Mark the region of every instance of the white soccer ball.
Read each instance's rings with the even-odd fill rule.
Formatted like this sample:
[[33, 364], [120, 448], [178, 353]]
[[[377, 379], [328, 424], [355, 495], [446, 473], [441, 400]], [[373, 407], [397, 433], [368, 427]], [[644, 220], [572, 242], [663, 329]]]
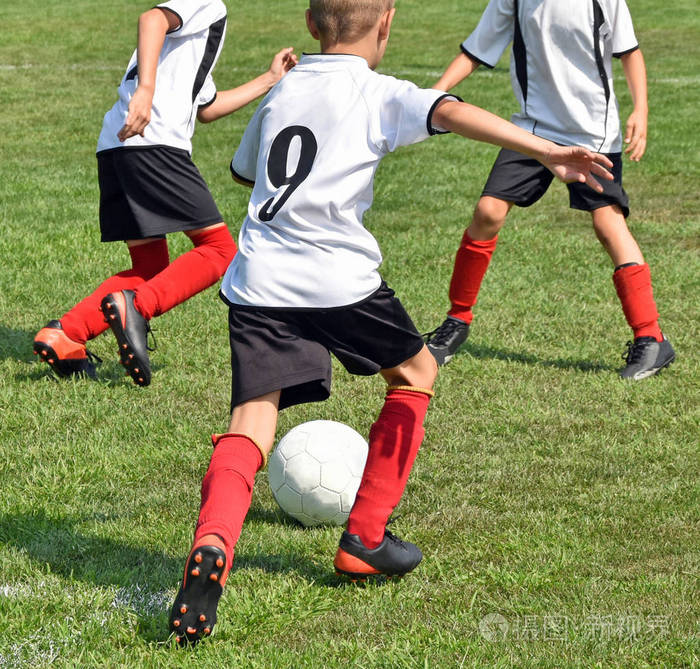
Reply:
[[268, 478], [273, 495], [282, 510], [306, 526], [315, 526], [324, 524], [343, 525], [349, 516], [363, 473], [368, 451], [368, 444], [360, 434], [345, 424], [327, 420], [315, 420], [298, 425], [289, 431], [279, 442], [269, 459]]

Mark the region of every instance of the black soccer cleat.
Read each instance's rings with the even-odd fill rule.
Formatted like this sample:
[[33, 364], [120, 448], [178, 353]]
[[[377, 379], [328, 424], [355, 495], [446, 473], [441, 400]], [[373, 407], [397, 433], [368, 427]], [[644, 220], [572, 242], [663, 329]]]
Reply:
[[369, 576], [382, 574], [388, 577], [396, 576], [400, 577], [413, 570], [420, 562], [423, 556], [421, 551], [415, 544], [403, 541], [385, 529], [384, 540], [374, 549], [366, 548], [359, 536], [344, 531], [341, 537], [334, 561], [336, 574], [349, 576], [352, 581], [358, 580], [363, 581]]
[[220, 548], [210, 545], [202, 545], [193, 549], [186, 562], [183, 580], [172, 607], [169, 620], [170, 629], [179, 645], [183, 646], [196, 643], [201, 639], [210, 635], [217, 620], [217, 608], [228, 572], [226, 565], [226, 555]]
[[148, 351], [147, 336], [150, 329], [148, 322], [139, 312], [134, 305], [134, 292], [130, 290], [123, 290], [106, 295], [101, 302], [101, 309], [109, 326], [116, 337], [119, 347], [120, 360], [135, 383], [140, 386], [148, 386], [151, 381], [151, 371]]
[[440, 326], [431, 332], [424, 334], [427, 347], [439, 366], [447, 364], [453, 357], [459, 348], [466, 340], [469, 333], [470, 325], [462, 320], [447, 315], [447, 317]]
[[636, 337], [632, 342], [627, 342], [627, 348], [622, 357], [628, 363], [620, 372], [621, 379], [640, 380], [659, 373], [664, 368], [669, 366], [675, 359], [675, 352], [665, 335], [660, 343], [652, 336]]
[[94, 380], [97, 378], [96, 371], [96, 363], [101, 362], [100, 358], [88, 351], [84, 345], [72, 340], [64, 333], [60, 321], [52, 320], [34, 336], [33, 351], [42, 360], [47, 363], [56, 374], [61, 377], [69, 377], [74, 376], [79, 377], [86, 376]]

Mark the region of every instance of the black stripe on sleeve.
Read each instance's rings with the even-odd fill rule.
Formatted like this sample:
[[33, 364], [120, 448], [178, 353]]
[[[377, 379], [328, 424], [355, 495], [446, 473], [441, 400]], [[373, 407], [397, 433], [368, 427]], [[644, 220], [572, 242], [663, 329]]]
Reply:
[[252, 181], [244, 177], [236, 172], [233, 167], [233, 165], [231, 162], [230, 167], [231, 174], [234, 180], [244, 185], [251, 187], [255, 185], [255, 181]]
[[495, 66], [490, 64], [483, 60], [479, 58], [470, 52], [462, 45], [460, 45], [462, 53], [472, 60], [480, 64], [481, 64], [490, 69], [494, 69]]
[[183, 20], [180, 14], [174, 10], [169, 7], [166, 7], [162, 5], [156, 5], [154, 8], [160, 9], [165, 12], [169, 12], [176, 16], [179, 22], [179, 26], [173, 29], [168, 30], [166, 34], [171, 34], [178, 31], [182, 28], [183, 24]]
[[226, 15], [224, 17], [210, 26], [207, 41], [201, 63], [197, 72], [194, 83], [192, 93], [192, 98], [193, 104], [196, 99], [211, 69], [223, 37], [226, 24]]
[[213, 104], [217, 97], [216, 93], [210, 100], [198, 106], [198, 110], [201, 110]]
[[429, 135], [446, 134], [450, 131], [435, 129], [432, 124], [432, 117], [434, 112], [441, 101], [447, 98], [451, 98], [462, 103], [463, 99], [456, 95], [449, 93], [445, 93], [437, 98], [429, 110], [427, 117], [427, 128]]
[[635, 51], [639, 49], [640, 48], [638, 44], [637, 45], [631, 48], [621, 52], [613, 53], [613, 57], [617, 58], [621, 58], [622, 56]]

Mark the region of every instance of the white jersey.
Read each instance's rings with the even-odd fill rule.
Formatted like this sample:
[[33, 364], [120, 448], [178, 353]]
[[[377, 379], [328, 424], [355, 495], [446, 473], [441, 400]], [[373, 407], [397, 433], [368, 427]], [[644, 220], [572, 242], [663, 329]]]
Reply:
[[463, 42], [462, 49], [467, 55], [489, 67], [494, 67], [508, 45], [512, 41], [511, 74], [513, 89], [522, 109], [512, 117], [513, 123], [542, 137], [561, 144], [574, 144], [605, 153], [621, 152], [621, 140], [618, 105], [613, 91], [612, 56], [620, 56], [638, 47], [629, 11], [624, 0], [490, 0], [475, 31]]
[[150, 123], [146, 127], [143, 137], [136, 135], [121, 143], [117, 136], [127, 117], [129, 103], [138, 85], [137, 51], [134, 51], [118, 90], [118, 100], [105, 116], [97, 148], [98, 152], [119, 147], [165, 146], [183, 149], [191, 153], [191, 142], [198, 109], [214, 101], [216, 89], [211, 73], [224, 42], [226, 23], [226, 8], [221, 0], [169, 0], [156, 6], [173, 11], [180, 19], [180, 27], [167, 34], [159, 57]]
[[376, 239], [363, 227], [363, 215], [373, 201], [373, 179], [381, 157], [401, 146], [415, 143], [441, 131], [430, 124], [433, 110], [446, 93], [418, 88], [412, 83], [373, 72], [363, 58], [352, 55], [322, 54], [305, 56], [266, 96], [251, 119], [230, 167], [237, 178], [254, 184], [246, 218], [239, 234], [239, 249], [224, 277], [221, 291], [231, 304], [287, 308], [328, 308], [354, 304], [370, 296], [382, 283], [378, 270], [382, 258]]

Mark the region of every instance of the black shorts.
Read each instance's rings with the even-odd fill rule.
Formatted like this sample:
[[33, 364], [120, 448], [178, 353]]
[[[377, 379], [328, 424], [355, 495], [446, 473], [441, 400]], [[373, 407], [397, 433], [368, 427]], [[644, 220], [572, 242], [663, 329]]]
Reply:
[[327, 399], [330, 393], [332, 371], [330, 353], [334, 354], [350, 374], [369, 375], [397, 366], [417, 354], [424, 345], [422, 338], [399, 300], [383, 281], [380, 288], [368, 298], [357, 304], [339, 308], [298, 310], [249, 307], [229, 304], [229, 327], [232, 373], [232, 408], [246, 401], [281, 389], [279, 408]]
[[162, 146], [137, 148], [118, 148], [97, 153], [100, 194], [100, 218], [101, 238], [103, 242], [159, 237], [172, 232], [195, 229], [223, 221], [223, 219], [203, 178], [185, 150]]
[[[546, 192], [554, 178], [553, 174], [539, 162], [523, 154], [511, 150], [501, 149], [482, 192], [482, 196], [490, 196], [513, 203], [521, 207], [527, 207], [538, 201]], [[599, 180], [604, 189], [603, 193], [598, 193], [584, 183], [567, 183], [571, 208], [587, 211], [591, 211], [609, 205], [618, 205], [626, 218], [629, 214], [629, 199], [622, 185], [622, 161], [620, 153], [606, 154], [613, 164], [611, 171], [614, 181]]]

